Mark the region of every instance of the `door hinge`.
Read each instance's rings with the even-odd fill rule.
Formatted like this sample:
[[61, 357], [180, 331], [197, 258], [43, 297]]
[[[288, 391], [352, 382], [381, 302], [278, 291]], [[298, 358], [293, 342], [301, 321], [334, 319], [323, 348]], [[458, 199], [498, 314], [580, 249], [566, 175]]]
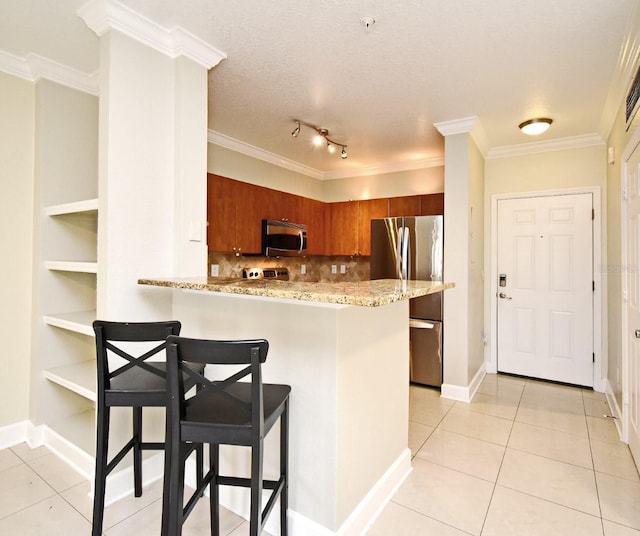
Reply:
[[595, 220], [595, 209], [592, 208], [592, 220]]
[[592, 280], [592, 291], [595, 292], [595, 282], [596, 281]]
[[622, 199], [623, 201], [627, 201], [628, 199], [628, 192], [626, 187], [624, 187], [622, 191]]
[[592, 353], [592, 362], [595, 363], [595, 353]]
[[623, 302], [628, 302], [628, 291], [625, 289], [623, 292]]

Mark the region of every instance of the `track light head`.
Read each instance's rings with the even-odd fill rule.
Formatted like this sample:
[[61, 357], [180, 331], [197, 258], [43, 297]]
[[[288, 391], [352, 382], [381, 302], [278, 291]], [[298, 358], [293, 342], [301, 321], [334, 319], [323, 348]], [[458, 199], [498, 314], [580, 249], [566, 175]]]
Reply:
[[335, 153], [338, 147], [342, 147], [341, 158], [346, 159], [347, 158], [346, 145], [334, 141], [328, 137], [329, 131], [323, 128], [319, 128], [315, 126], [296, 119], [293, 120], [296, 125], [295, 129], [291, 133], [295, 139], [300, 133], [301, 126], [305, 126], [315, 131], [316, 133], [313, 139], [313, 144], [319, 147], [324, 143], [326, 143], [328, 152], [332, 154]]

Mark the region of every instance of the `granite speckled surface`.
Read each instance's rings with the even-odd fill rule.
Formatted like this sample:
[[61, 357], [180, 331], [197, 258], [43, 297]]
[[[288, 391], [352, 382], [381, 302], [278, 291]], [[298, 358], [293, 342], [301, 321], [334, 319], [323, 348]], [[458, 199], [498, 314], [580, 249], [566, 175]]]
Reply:
[[431, 281], [403, 281], [391, 279], [351, 282], [299, 282], [293, 281], [261, 280], [215, 277], [197, 277], [195, 278], [139, 279], [138, 284], [179, 289], [184, 289], [263, 297], [338, 304], [374, 307], [422, 296], [454, 287], [454, 283]]

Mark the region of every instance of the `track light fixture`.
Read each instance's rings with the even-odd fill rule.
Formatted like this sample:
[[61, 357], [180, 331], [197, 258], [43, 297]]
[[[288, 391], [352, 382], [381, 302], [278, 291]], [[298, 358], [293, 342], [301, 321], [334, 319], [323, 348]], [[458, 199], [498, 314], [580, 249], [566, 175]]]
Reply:
[[291, 134], [295, 139], [299, 134], [302, 125], [316, 131], [313, 140], [314, 145], [319, 146], [326, 142], [328, 152], [332, 154], [335, 153], [337, 148], [342, 148], [340, 155], [342, 159], [346, 159], [348, 156], [346, 150], [347, 145], [340, 143], [334, 141], [328, 137], [329, 131], [323, 128], [319, 128], [315, 126], [296, 119], [293, 120], [296, 126]]

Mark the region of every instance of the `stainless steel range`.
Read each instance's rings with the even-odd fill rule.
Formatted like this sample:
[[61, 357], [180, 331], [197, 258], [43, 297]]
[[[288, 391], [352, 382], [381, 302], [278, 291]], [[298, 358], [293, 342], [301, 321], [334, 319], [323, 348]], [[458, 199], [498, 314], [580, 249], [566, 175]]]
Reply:
[[256, 267], [254, 268], [245, 268], [243, 271], [243, 277], [250, 279], [262, 279], [285, 280], [289, 280], [289, 273], [287, 268], [280, 267], [274, 268], [262, 268]]

